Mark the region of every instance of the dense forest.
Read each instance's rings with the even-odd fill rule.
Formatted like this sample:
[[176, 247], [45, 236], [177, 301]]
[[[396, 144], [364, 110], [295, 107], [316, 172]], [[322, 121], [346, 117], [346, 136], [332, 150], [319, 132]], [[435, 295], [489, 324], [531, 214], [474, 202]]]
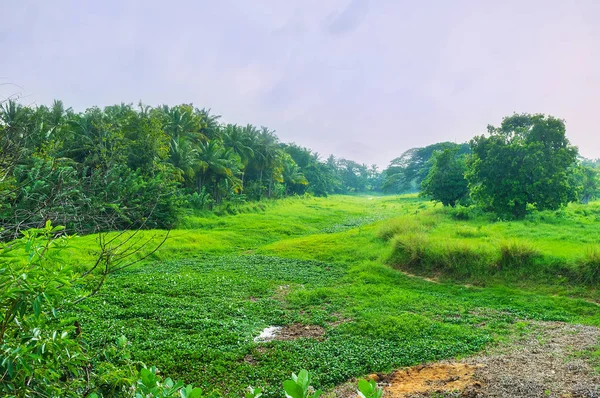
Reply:
[[217, 206], [229, 208], [244, 202], [293, 195], [311, 194], [316, 196], [380, 190], [381, 176], [376, 167], [330, 156], [325, 160], [317, 153], [298, 145], [281, 143], [274, 131], [264, 127], [220, 123], [219, 118], [206, 109], [199, 109], [189, 105], [151, 107], [122, 104], [102, 109], [95, 107], [79, 113], [57, 101], [50, 106], [29, 107], [14, 101], [6, 101], [0, 108], [0, 227], [3, 239], [19, 237], [19, 231], [40, 226], [47, 220], [66, 226], [69, 231], [82, 233], [140, 227], [172, 228], [184, 209], [210, 210]]
[[[490, 138], [475, 137], [469, 144], [444, 142], [407, 150], [384, 170], [331, 155], [323, 160], [318, 153], [299, 145], [281, 143], [274, 131], [264, 127], [220, 123], [219, 118], [208, 110], [187, 105], [150, 107], [124, 104], [101, 108], [93, 107], [79, 114], [56, 100], [51, 106], [26, 106], [14, 101], [7, 101], [0, 106], [0, 239], [12, 239], [28, 228], [41, 227], [48, 220], [79, 233], [137, 228], [172, 228], [186, 211], [219, 209], [232, 212], [243, 202], [305, 194], [317, 196], [370, 192], [398, 193], [417, 192], [448, 205], [478, 203], [488, 210], [523, 218], [528, 204], [540, 209], [557, 208], [570, 201], [588, 202], [598, 194], [598, 161], [575, 158], [578, 151], [567, 142], [563, 121], [538, 115], [516, 115], [505, 119], [501, 128], [489, 129]], [[481, 168], [486, 149], [491, 145], [494, 151], [506, 151], [501, 160]], [[496, 184], [509, 169], [514, 189]], [[518, 209], [513, 209], [515, 196], [520, 196]], [[494, 189], [502, 192], [500, 199]]]

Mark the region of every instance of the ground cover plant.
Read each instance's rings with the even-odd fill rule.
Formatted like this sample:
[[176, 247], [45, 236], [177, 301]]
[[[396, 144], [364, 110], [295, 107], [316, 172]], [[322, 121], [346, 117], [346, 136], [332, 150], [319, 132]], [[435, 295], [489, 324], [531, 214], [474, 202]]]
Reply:
[[[109, 277], [102, 291], [68, 316], [76, 317], [82, 329], [82, 336], [91, 351], [99, 351], [124, 335], [134, 360], [157, 366], [164, 375], [190, 383], [206, 392], [215, 390], [226, 396], [237, 396], [249, 385], [262, 388], [264, 397], [281, 396], [281, 383], [300, 369], [310, 370], [314, 387], [326, 390], [353, 377], [444, 358], [460, 357], [474, 353], [522, 328], [526, 320], [561, 321], [600, 325], [596, 275], [597, 253], [593, 248], [600, 234], [600, 204], [571, 205], [563, 211], [537, 213], [521, 221], [502, 221], [469, 208], [446, 209], [413, 196], [371, 197], [332, 197], [326, 198], [297, 198], [276, 202], [254, 212], [219, 216], [194, 216], [187, 220], [153, 259]], [[254, 339], [270, 325], [312, 332], [264, 342]], [[72, 261], [84, 261], [95, 236], [74, 239]], [[416, 273], [433, 280], [411, 276]]]

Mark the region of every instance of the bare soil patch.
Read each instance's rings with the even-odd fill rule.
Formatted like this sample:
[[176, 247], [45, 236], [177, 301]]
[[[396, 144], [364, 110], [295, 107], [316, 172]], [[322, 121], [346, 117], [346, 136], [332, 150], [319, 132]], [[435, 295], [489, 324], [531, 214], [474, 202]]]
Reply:
[[301, 338], [314, 338], [320, 340], [325, 333], [325, 329], [323, 327], [316, 325], [306, 325], [295, 323], [282, 327], [279, 331], [274, 340], [293, 340]]
[[276, 340], [280, 341], [293, 340], [301, 338], [313, 338], [321, 341], [326, 331], [323, 327], [316, 325], [306, 325], [298, 323], [293, 324], [287, 325], [282, 327], [276, 326], [269, 327], [264, 329], [259, 336], [255, 337], [254, 341], [259, 342], [267, 342]]
[[438, 363], [434, 364], [418, 366], [400, 370], [394, 373], [387, 383], [388, 384], [385, 388], [385, 397], [402, 398], [412, 396], [416, 393], [427, 393], [434, 392], [439, 393], [458, 391], [465, 391], [469, 388], [480, 388], [480, 383], [474, 377], [477, 367], [472, 365], [463, 363]]

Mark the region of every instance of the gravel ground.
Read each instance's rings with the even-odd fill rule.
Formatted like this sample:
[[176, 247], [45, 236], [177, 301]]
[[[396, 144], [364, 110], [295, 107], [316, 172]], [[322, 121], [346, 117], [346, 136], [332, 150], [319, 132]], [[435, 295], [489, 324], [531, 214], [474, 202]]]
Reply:
[[600, 397], [600, 377], [587, 362], [574, 356], [576, 353], [593, 349], [600, 337], [600, 328], [556, 322], [535, 322], [533, 332], [510, 344], [498, 347], [485, 354], [470, 358], [465, 362], [472, 365], [485, 365], [477, 368], [474, 377], [482, 386], [478, 389], [468, 389], [463, 392], [463, 396], [482, 397], [506, 397], [523, 398], [527, 397], [586, 398]]
[[[600, 398], [600, 377], [590, 364], [575, 354], [594, 349], [600, 339], [600, 329], [594, 327], [568, 324], [559, 322], [531, 322], [531, 332], [506, 344], [491, 348], [486, 352], [459, 362], [442, 362], [417, 366], [406, 369], [401, 369], [389, 375], [372, 375], [384, 388], [384, 398], [448, 398], [452, 397], [475, 398], [521, 398], [538, 397], [561, 398]], [[354, 388], [355, 382], [351, 382], [338, 387], [326, 397], [357, 398]], [[429, 380], [421, 380], [428, 374], [432, 375]], [[415, 385], [413, 392], [405, 387]]]

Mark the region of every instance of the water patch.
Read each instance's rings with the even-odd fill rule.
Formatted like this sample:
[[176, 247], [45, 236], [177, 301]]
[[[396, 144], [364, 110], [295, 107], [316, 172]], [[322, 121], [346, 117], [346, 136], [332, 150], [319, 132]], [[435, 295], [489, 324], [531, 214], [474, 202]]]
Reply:
[[269, 326], [271, 327], [266, 327], [260, 334], [260, 335], [254, 338], [254, 342], [267, 342], [275, 340], [278, 334], [281, 329], [281, 327], [277, 326]]

